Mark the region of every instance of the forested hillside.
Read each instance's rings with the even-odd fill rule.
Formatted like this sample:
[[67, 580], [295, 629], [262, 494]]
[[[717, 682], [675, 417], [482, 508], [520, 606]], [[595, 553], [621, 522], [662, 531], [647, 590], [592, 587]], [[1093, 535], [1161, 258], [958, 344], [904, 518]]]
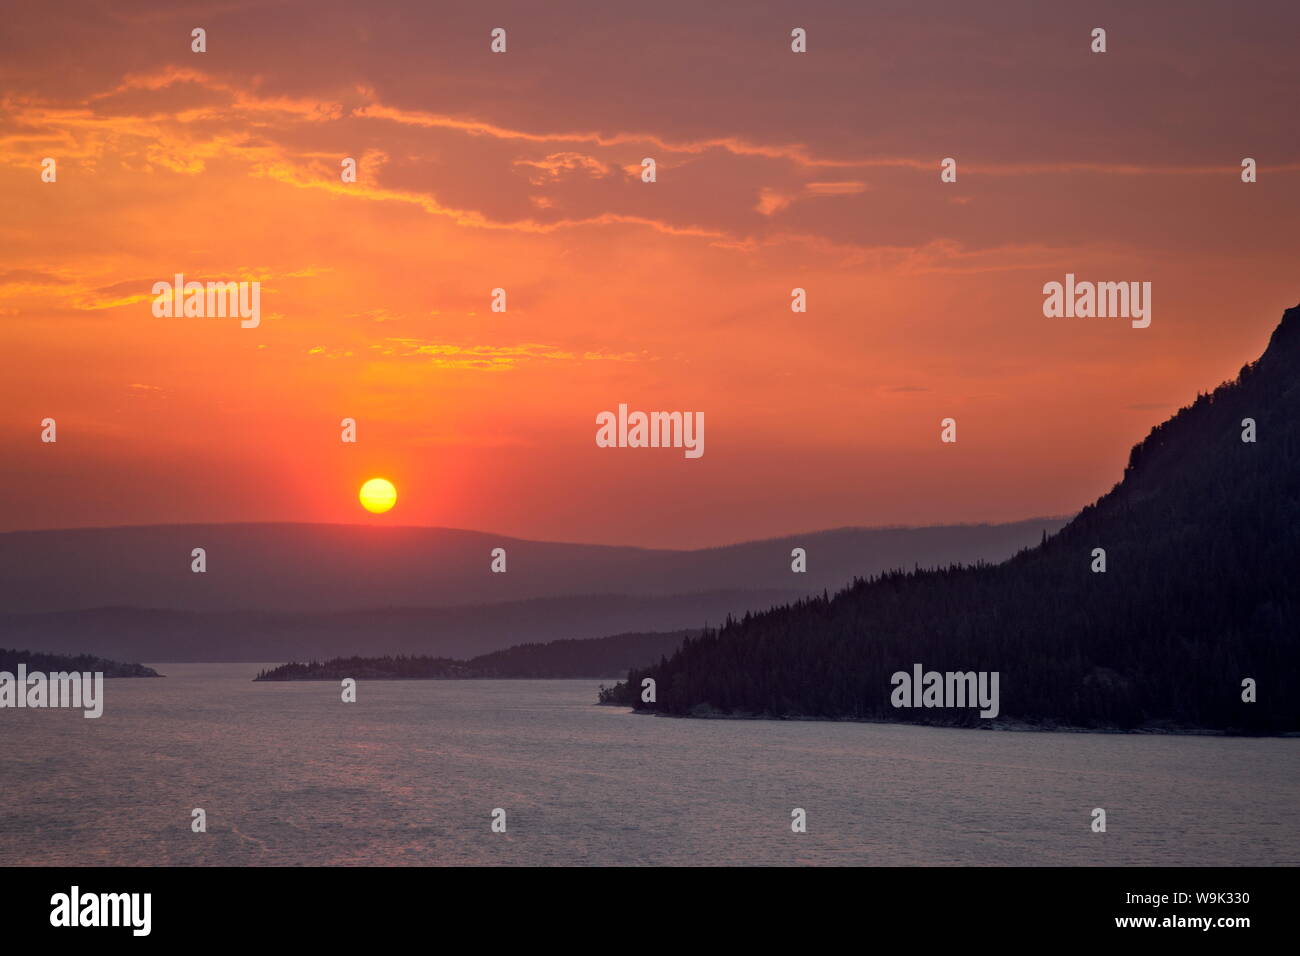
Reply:
[[259, 673], [257, 680], [339, 680], [349, 677], [357, 679], [570, 679], [609, 677], [663, 657], [676, 649], [687, 636], [698, 635], [698, 631], [628, 633], [593, 639], [566, 639], [544, 643], [525, 643], [465, 660], [426, 656], [341, 657], [322, 662], [290, 663]]
[[[1242, 368], [1237, 379], [1199, 397], [1134, 447], [1121, 481], [1054, 536], [1000, 564], [888, 573], [855, 582], [839, 593], [742, 617], [690, 641], [661, 665], [635, 670], [604, 699], [675, 715], [719, 711], [737, 714], [889, 719], [973, 725], [982, 722], [973, 710], [893, 708], [890, 675], [920, 662], [926, 669], [1000, 672], [1001, 720], [1101, 728], [1169, 727], [1271, 732], [1300, 730], [1300, 431], [1300, 312], [1288, 309], [1261, 359]], [[657, 681], [655, 704], [640, 703], [641, 680], [648, 675]], [[1256, 680], [1258, 701], [1242, 702], [1242, 681]], [[1106, 571], [1092, 571], [1096, 548], [1105, 549]], [[1253, 419], [1257, 441], [1243, 441], [1244, 419]]]

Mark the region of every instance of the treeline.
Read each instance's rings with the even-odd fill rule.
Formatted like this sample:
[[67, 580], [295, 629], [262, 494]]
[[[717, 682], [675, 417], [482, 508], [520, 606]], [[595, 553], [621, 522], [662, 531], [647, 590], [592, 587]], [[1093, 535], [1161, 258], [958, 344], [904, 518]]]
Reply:
[[[1300, 533], [1300, 307], [1288, 311], [1261, 360], [1155, 429], [1133, 451], [1122, 481], [1053, 537], [999, 565], [891, 572], [855, 582], [841, 592], [733, 620], [705, 633], [656, 666], [630, 669], [627, 681], [603, 693], [603, 700], [678, 715], [719, 711], [732, 714], [882, 719], [975, 725], [982, 722], [973, 710], [893, 708], [890, 676], [919, 662], [927, 670], [1000, 672], [1001, 720], [1093, 728], [1199, 728], [1243, 732], [1300, 731]], [[644, 677], [656, 680], [656, 703], [640, 703]], [[1258, 701], [1242, 701], [1244, 679], [1256, 681]], [[1105, 573], [1092, 572], [1095, 548], [1105, 549]], [[1244, 419], [1253, 419], [1256, 442], [1243, 442]]]
[[465, 662], [447, 658], [399, 655], [368, 658], [356, 656], [335, 658], [324, 661], [292, 662], [259, 672], [255, 680], [262, 681], [369, 679], [425, 679], [480, 676], [467, 671]]
[[632, 667], [649, 664], [676, 650], [689, 636], [698, 636], [699, 630], [679, 630], [667, 632], [634, 632], [593, 639], [566, 639], [543, 643], [526, 643], [476, 657], [467, 662], [470, 667], [496, 677], [564, 678], [597, 678], [618, 676]]
[[61, 672], [101, 672], [106, 677], [161, 677], [154, 669], [137, 663], [124, 663], [84, 654], [73, 656], [0, 648], [0, 671], [15, 673], [19, 663], [25, 664], [27, 671], [44, 673]]
[[441, 657], [413, 656], [351, 657], [301, 663], [295, 662], [259, 672], [256, 680], [339, 680], [350, 677], [356, 679], [578, 679], [611, 677], [627, 671], [630, 667], [641, 666], [674, 651], [690, 635], [699, 635], [698, 630], [648, 633], [635, 632], [596, 639], [566, 639], [543, 643], [527, 643], [464, 660]]

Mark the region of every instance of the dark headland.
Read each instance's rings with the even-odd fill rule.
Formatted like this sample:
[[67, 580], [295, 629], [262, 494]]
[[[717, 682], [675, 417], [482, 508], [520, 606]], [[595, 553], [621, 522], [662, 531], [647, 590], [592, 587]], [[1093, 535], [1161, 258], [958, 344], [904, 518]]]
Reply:
[[[1286, 311], [1261, 358], [1151, 430], [1131, 453], [1120, 482], [1056, 533], [1000, 564], [957, 565], [860, 577], [842, 591], [744, 615], [688, 640], [666, 662], [629, 671], [626, 681], [602, 693], [601, 701], [672, 716], [737, 716], [899, 721], [944, 725], [1280, 733], [1300, 731], [1295, 695], [1300, 675], [1300, 306]], [[989, 721], [972, 709], [894, 707], [891, 676], [919, 665], [939, 672], [1000, 672], [1000, 714]], [[642, 703], [642, 681], [655, 681], [656, 701]], [[1104, 549], [1105, 573], [1095, 571], [1096, 549]]]

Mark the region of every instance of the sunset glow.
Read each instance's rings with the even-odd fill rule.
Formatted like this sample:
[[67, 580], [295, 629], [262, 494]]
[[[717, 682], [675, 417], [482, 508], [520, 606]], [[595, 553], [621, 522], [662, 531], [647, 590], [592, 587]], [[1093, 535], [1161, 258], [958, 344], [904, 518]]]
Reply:
[[[1173, 7], [1165, 18], [1114, 5], [1106, 23], [1124, 41], [1104, 57], [1091, 54], [1068, 13], [1049, 6], [1029, 18], [955, 2], [848, 12], [839, 6], [807, 8], [812, 53], [789, 53], [789, 24], [769, 12], [738, 29], [733, 11], [689, 8], [632, 25], [604, 7], [507, 4], [511, 52], [490, 54], [486, 21], [469, 8], [407, 4], [355, 33], [309, 5], [150, 10], [146, 4], [69, 4], [20, 7], [7, 24], [18, 42], [2, 58], [0, 348], [5, 356], [0, 529], [198, 521], [352, 521], [356, 506], [331, 490], [354, 481], [357, 451], [423, 489], [400, 512], [404, 523], [492, 529], [529, 538], [678, 547], [705, 546], [825, 527], [1007, 520], [1072, 512], [1110, 487], [1132, 444], [1197, 390], [1232, 376], [1297, 297], [1293, 221], [1300, 208], [1300, 154], [1277, 108], [1294, 94], [1285, 7], [1255, 20], [1225, 5]], [[708, 418], [707, 454], [612, 452], [595, 445], [595, 414], [628, 408], [698, 410]], [[1155, 316], [1150, 326], [1042, 315], [1042, 285], [1066, 276], [1152, 282]], [[260, 321], [155, 313], [155, 282], [260, 281]], [[949, 415], [961, 422], [960, 443], [941, 447], [938, 423]], [[339, 443], [341, 417], [357, 418], [359, 445]], [[1175, 53], [1193, 67], [1172, 84], [1163, 66]], [[43, 418], [58, 419], [58, 445], [36, 440]], [[190, 29], [202, 19], [209, 52], [191, 53]], [[1240, 182], [1241, 157], [1259, 159], [1258, 183]], [[725, 54], [744, 75], [699, 66]], [[956, 157], [957, 181], [940, 182], [942, 158]], [[807, 313], [791, 313], [793, 287], [807, 290]], [[640, 180], [642, 158], [657, 158], [657, 181]], [[57, 183], [40, 181], [45, 157], [57, 160]], [[508, 291], [507, 311], [492, 312], [494, 288]], [[356, 182], [340, 179], [346, 158], [356, 160]]]

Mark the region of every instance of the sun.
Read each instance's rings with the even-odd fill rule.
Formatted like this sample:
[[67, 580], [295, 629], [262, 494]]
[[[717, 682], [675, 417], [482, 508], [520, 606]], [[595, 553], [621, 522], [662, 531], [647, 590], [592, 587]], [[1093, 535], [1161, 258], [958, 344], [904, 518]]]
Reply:
[[391, 482], [383, 478], [372, 478], [362, 485], [359, 492], [359, 500], [363, 507], [369, 511], [377, 514], [386, 512], [394, 506], [397, 496], [396, 488]]

